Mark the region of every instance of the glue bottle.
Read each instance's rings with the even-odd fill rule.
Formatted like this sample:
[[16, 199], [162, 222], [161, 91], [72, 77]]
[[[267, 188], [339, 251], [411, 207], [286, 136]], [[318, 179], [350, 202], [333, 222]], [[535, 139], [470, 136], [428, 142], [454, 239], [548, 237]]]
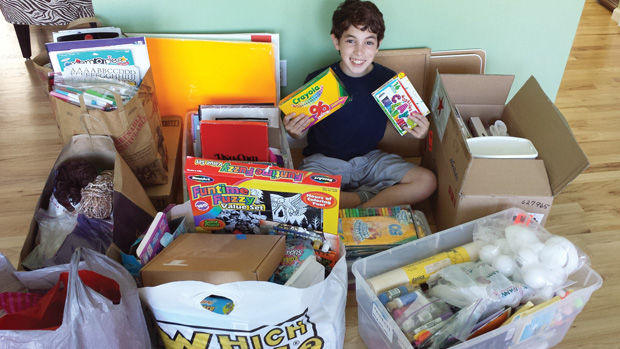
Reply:
[[399, 285], [409, 283], [416, 285], [426, 282], [430, 275], [447, 266], [470, 261], [474, 261], [478, 259], [478, 246], [473, 242], [469, 243], [412, 263], [386, 272], [368, 279], [367, 281], [371, 288], [376, 294]]

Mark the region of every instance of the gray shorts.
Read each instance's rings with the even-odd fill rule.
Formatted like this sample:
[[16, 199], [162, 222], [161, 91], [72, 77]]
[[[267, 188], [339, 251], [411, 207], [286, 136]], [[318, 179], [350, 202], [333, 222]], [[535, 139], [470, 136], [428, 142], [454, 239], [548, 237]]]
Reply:
[[348, 161], [335, 158], [328, 157], [321, 154], [314, 154], [303, 159], [299, 169], [305, 171], [336, 175], [340, 175], [342, 179], [341, 189], [345, 191], [367, 191], [375, 194], [388, 187], [400, 182], [406, 173], [416, 165], [405, 160], [399, 155], [386, 153], [379, 150], [374, 150], [364, 155], [353, 158]]

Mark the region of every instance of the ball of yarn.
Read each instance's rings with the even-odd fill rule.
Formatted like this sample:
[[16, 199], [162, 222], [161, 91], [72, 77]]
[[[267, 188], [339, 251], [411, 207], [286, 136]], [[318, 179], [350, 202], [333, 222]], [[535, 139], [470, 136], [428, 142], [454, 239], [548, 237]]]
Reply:
[[111, 215], [112, 211], [113, 181], [113, 171], [109, 170], [106, 170], [96, 177], [94, 181], [85, 186], [81, 191], [82, 200], [78, 212], [81, 213], [90, 218], [105, 219]]
[[93, 181], [97, 175], [97, 169], [89, 161], [82, 159], [72, 159], [64, 162], [58, 167], [55, 174], [54, 187], [54, 196], [59, 203], [69, 211], [73, 212], [75, 208], [81, 201], [81, 189]]

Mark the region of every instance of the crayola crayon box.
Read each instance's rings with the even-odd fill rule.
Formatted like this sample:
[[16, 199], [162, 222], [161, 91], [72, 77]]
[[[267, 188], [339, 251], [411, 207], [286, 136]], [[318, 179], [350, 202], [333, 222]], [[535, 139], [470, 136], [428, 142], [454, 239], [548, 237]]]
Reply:
[[418, 126], [414, 121], [408, 118], [411, 113], [417, 112], [424, 116], [431, 113], [405, 74], [400, 72], [372, 93], [373, 96], [401, 136], [407, 133], [406, 129]]
[[195, 224], [197, 231], [213, 231], [251, 233], [258, 233], [260, 220], [280, 222], [337, 235], [340, 186], [341, 177], [258, 164], [204, 159], [187, 156], [185, 168], [185, 178]]
[[304, 114], [310, 116], [313, 120], [306, 129], [310, 127], [323, 119], [346, 104], [350, 99], [345, 89], [331, 68], [328, 68], [280, 101], [279, 106], [280, 110], [286, 115], [294, 112], [299, 115]]

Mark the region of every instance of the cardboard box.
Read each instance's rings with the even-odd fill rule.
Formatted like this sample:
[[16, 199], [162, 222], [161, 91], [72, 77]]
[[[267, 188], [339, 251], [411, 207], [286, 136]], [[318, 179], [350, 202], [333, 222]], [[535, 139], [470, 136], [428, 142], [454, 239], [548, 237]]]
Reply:
[[[474, 74], [484, 74], [486, 64], [486, 53], [481, 49], [463, 50], [432, 51], [428, 48], [414, 48], [410, 49], [380, 50], [374, 61], [396, 71], [405, 73], [426, 104], [430, 105], [430, 98], [437, 71], [441, 73]], [[379, 148], [386, 152], [399, 154], [404, 157], [420, 157], [423, 153], [423, 141], [409, 136], [400, 136], [395, 129], [387, 127], [383, 138], [379, 144]]]
[[162, 118], [162, 132], [167, 151], [168, 161], [168, 182], [165, 184], [146, 187], [145, 191], [158, 211], [162, 211], [169, 203], [182, 203], [182, 199], [179, 197], [181, 172], [181, 136], [183, 132], [182, 119], [180, 116], [169, 116]]
[[[586, 156], [577, 143], [566, 121], [555, 105], [549, 100], [535, 79], [531, 77], [511, 100], [505, 105], [514, 76], [466, 74], [438, 74], [430, 104], [432, 112], [431, 126], [423, 164], [438, 174], [438, 188], [434, 198], [434, 217], [439, 229], [444, 229], [511, 207], [520, 208], [534, 215], [541, 224], [545, 223], [554, 198], [567, 184], [588, 167], [589, 163]], [[505, 123], [511, 136], [529, 139], [538, 151], [538, 159], [488, 158], [476, 158], [471, 155], [456, 115], [457, 108], [466, 125], [469, 118], [476, 117], [488, 122], [500, 119]]]
[[243, 233], [257, 233], [259, 220], [276, 221], [333, 234], [337, 234], [340, 187], [341, 177], [264, 165], [187, 157], [185, 168], [185, 180], [197, 230], [225, 230], [231, 232], [237, 229]]
[[169, 282], [187, 280], [203, 281], [215, 284], [249, 280], [260, 281], [267, 281], [271, 276], [284, 257], [285, 245], [285, 237], [280, 235], [252, 235], [191, 233], [182, 235], [175, 240], [141, 269], [141, 275], [144, 286], [155, 286]]

